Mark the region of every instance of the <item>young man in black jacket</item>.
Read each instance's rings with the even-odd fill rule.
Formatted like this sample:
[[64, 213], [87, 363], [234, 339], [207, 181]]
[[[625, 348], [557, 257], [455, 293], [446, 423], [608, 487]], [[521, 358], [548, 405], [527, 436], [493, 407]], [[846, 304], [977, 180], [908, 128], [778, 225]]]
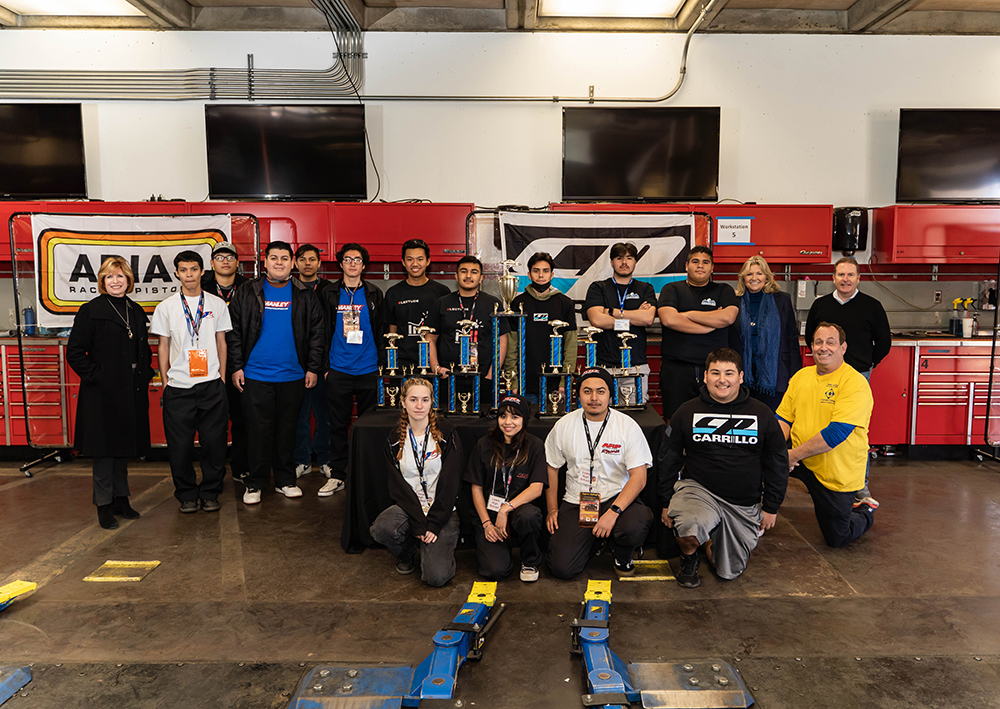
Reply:
[[228, 368], [234, 385], [242, 392], [248, 442], [249, 475], [245, 481], [244, 504], [259, 504], [262, 488], [269, 483], [272, 463], [276, 490], [290, 498], [303, 496], [296, 484], [293, 453], [297, 416], [302, 404], [304, 388], [312, 388], [325, 370], [324, 356], [326, 349], [323, 310], [313, 291], [291, 277], [293, 253], [289, 244], [278, 240], [267, 245], [264, 258], [265, 275], [251, 281], [238, 289], [229, 305], [233, 329], [227, 334]]
[[678, 583], [685, 588], [698, 587], [699, 546], [707, 543], [706, 552], [719, 577], [732, 580], [743, 572], [760, 534], [774, 526], [777, 512], [784, 498], [788, 479], [788, 455], [784, 437], [775, 416], [765, 404], [749, 396], [749, 391], [743, 387], [743, 365], [738, 353], [728, 348], [719, 348], [709, 353], [705, 366], [705, 382], [699, 397], [681, 404], [671, 418], [659, 456], [659, 493], [663, 506], [661, 519], [666, 526], [673, 529], [682, 553]]

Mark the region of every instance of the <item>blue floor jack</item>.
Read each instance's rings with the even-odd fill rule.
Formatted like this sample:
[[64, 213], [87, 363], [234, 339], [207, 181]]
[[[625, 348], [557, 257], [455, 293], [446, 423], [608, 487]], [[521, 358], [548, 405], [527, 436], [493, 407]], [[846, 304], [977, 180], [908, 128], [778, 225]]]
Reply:
[[496, 605], [496, 582], [476, 582], [467, 600], [453, 620], [434, 634], [434, 651], [416, 667], [317, 667], [306, 676], [287, 709], [398, 709], [402, 707], [460, 707], [464, 703], [452, 701], [459, 668], [467, 661], [481, 659], [485, 637], [505, 609], [503, 604]]
[[720, 660], [683, 663], [626, 663], [609, 648], [611, 599], [611, 581], [590, 580], [588, 584], [580, 617], [572, 621], [572, 653], [581, 655], [587, 676], [587, 693], [582, 696], [584, 706], [608, 709], [628, 709], [632, 703], [641, 701], [644, 709], [702, 708], [711, 709], [744, 709], [754, 702], [742, 679], [732, 666]]

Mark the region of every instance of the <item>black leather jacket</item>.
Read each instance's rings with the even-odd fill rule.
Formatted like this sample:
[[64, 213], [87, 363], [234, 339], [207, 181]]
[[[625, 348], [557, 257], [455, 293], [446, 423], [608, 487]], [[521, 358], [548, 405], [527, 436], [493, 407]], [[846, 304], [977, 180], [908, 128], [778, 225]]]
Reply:
[[[379, 354], [379, 361], [384, 363], [386, 342], [384, 335], [388, 330], [384, 309], [384, 295], [379, 288], [367, 280], [362, 279], [376, 350]], [[327, 326], [326, 355], [325, 361], [329, 364], [329, 354], [330, 340], [333, 336], [343, 280], [339, 279], [335, 281], [328, 281], [328, 285], [317, 293], [323, 302]]]

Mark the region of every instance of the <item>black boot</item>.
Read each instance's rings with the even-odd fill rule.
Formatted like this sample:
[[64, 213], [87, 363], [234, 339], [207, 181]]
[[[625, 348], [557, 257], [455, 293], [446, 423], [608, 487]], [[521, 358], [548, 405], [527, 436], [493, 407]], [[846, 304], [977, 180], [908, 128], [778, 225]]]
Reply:
[[681, 554], [681, 568], [676, 578], [679, 584], [685, 588], [695, 588], [699, 586], [701, 582], [698, 573], [698, 569], [700, 561], [697, 549], [693, 554], [689, 555]]
[[98, 505], [97, 507], [99, 523], [102, 528], [111, 530], [112, 529], [117, 529], [119, 526], [114, 516], [112, 503], [105, 505]]
[[129, 505], [129, 497], [113, 497], [113, 508], [116, 515], [121, 516], [126, 519], [138, 519], [141, 515]]

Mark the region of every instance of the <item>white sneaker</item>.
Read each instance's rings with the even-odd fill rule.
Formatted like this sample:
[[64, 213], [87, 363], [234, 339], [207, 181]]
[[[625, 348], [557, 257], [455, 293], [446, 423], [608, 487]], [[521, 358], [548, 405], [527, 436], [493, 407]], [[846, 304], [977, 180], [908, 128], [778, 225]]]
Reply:
[[324, 464], [320, 466], [320, 472], [328, 479], [332, 477], [332, 467], [328, 464]]
[[303, 476], [312, 472], [312, 468], [311, 464], [297, 464], [295, 470], [296, 478], [300, 478]]
[[317, 494], [320, 497], [326, 497], [331, 496], [335, 493], [343, 490], [345, 486], [343, 481], [335, 478], [331, 478], [320, 488]]
[[247, 488], [244, 493], [243, 498], [243, 503], [246, 505], [250, 505], [259, 504], [261, 500], [261, 491], [257, 489]]
[[303, 493], [301, 489], [298, 486], [293, 485], [276, 488], [276, 492], [282, 494], [288, 498], [297, 498], [302, 497]]
[[522, 565], [520, 573], [520, 580], [523, 582], [534, 582], [538, 580], [539, 576], [539, 572], [537, 568]]

